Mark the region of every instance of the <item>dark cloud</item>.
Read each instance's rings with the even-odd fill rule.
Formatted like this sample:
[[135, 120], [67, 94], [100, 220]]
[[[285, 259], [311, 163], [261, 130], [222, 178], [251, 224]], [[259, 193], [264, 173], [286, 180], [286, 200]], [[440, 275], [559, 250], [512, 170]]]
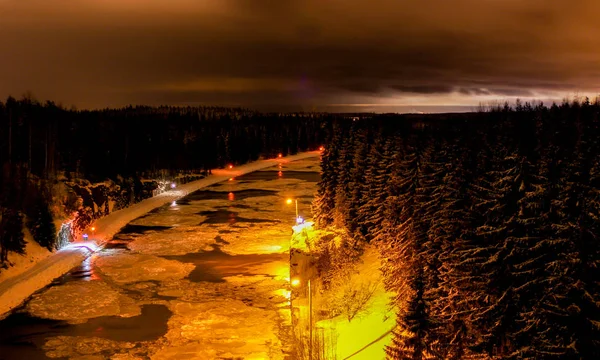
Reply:
[[50, 98], [84, 107], [112, 106], [133, 103], [212, 103], [254, 106], [265, 104], [305, 105], [376, 101], [407, 103], [427, 97], [433, 103], [475, 104], [490, 97], [547, 97], [572, 92], [597, 93], [600, 82], [600, 23], [596, 19], [600, 6], [596, 0], [429, 0], [426, 5], [418, 0], [327, 0], [250, 1], [240, 0], [203, 0], [141, 1], [134, 0], [28, 1], [0, 0], [0, 32], [2, 39], [0, 58], [0, 97], [30, 90], [40, 98]]

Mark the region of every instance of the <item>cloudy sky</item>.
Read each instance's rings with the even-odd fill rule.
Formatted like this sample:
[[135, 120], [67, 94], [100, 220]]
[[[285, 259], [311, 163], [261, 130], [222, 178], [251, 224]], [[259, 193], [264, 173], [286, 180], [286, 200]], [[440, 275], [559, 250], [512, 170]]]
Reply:
[[313, 109], [333, 111], [438, 111], [441, 105], [467, 109], [496, 100], [533, 99], [548, 100], [600, 93], [600, 1], [593, 0], [184, 0], [0, 0], [0, 98], [31, 91], [37, 99], [49, 99], [83, 108], [92, 108], [133, 104], [204, 104], [239, 105], [262, 109]]

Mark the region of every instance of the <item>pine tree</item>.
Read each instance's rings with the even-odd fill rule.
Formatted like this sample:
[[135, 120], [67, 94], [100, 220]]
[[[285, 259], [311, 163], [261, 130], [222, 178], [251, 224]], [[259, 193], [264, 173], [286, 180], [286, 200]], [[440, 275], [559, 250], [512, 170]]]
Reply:
[[343, 139], [338, 156], [338, 166], [336, 170], [336, 180], [334, 214], [333, 217], [335, 225], [341, 228], [346, 228], [350, 220], [350, 213], [354, 183], [352, 180], [352, 173], [354, 161], [355, 137], [354, 128], [352, 127], [347, 135]]
[[471, 348], [476, 352], [484, 352], [490, 355], [499, 355], [508, 353], [510, 339], [506, 336], [514, 330], [513, 321], [516, 313], [515, 302], [516, 298], [512, 286], [514, 282], [510, 246], [506, 239], [511, 236], [510, 232], [515, 221], [517, 195], [518, 157], [514, 150], [500, 140], [501, 129], [495, 128], [493, 134], [498, 134], [498, 138], [488, 133], [476, 160], [476, 167], [484, 172], [473, 180], [472, 190], [473, 206], [471, 211], [472, 217], [472, 233], [467, 231], [454, 254], [453, 268], [457, 276], [455, 283], [461, 296], [459, 306], [465, 310], [467, 326], [472, 329], [475, 342]]
[[2, 218], [0, 221], [0, 243], [2, 244], [0, 256], [0, 263], [8, 262], [8, 252], [14, 252], [18, 254], [24, 254], [26, 244], [23, 232], [23, 217], [19, 211], [5, 208], [2, 212]]
[[429, 319], [427, 302], [424, 300], [425, 292], [425, 283], [422, 273], [417, 273], [411, 284], [412, 293], [409, 301], [406, 310], [399, 314], [398, 326], [397, 330], [393, 332], [392, 344], [385, 349], [386, 354], [388, 359], [399, 360], [413, 360], [436, 359], [431, 348], [432, 339], [429, 336], [429, 330], [431, 326]]
[[28, 220], [28, 226], [36, 243], [37, 242], [44, 247], [51, 251], [56, 248], [57, 234], [56, 228], [54, 224], [52, 215], [47, 200], [42, 196], [40, 196], [36, 203], [34, 212], [35, 218]]
[[548, 236], [547, 247], [550, 259], [546, 267], [546, 285], [534, 315], [543, 331], [535, 332], [531, 356], [546, 359], [597, 359], [600, 355], [600, 319], [599, 312], [600, 290], [598, 284], [600, 251], [597, 240], [599, 207], [598, 206], [598, 151], [595, 136], [597, 129], [580, 129], [576, 132], [572, 123], [566, 122], [561, 125], [561, 135], [553, 141], [561, 146], [554, 153], [556, 160], [553, 167], [558, 175], [558, 185], [554, 187], [554, 197], [551, 203], [553, 215], [548, 219], [553, 231]]
[[[392, 177], [392, 195], [388, 201], [387, 215], [383, 224], [388, 230], [384, 238], [378, 240], [383, 243], [381, 248], [384, 259], [383, 271], [386, 287], [396, 293], [396, 302], [399, 309], [408, 308], [406, 312], [400, 311], [398, 315], [398, 325], [400, 329], [396, 334], [394, 342], [388, 349], [389, 356], [400, 356], [396, 358], [425, 359], [430, 357], [434, 347], [438, 345], [438, 341], [431, 337], [431, 321], [428, 310], [431, 299], [427, 296], [428, 290], [435, 286], [432, 282], [432, 271], [427, 251], [430, 246], [430, 240], [427, 234], [432, 222], [431, 196], [435, 185], [434, 180], [436, 174], [432, 167], [433, 151], [432, 139], [422, 133], [409, 138], [403, 157], [397, 160], [397, 167]], [[403, 332], [406, 328], [412, 335], [405, 337]], [[409, 304], [403, 305], [407, 298]]]
[[339, 160], [338, 157], [343, 144], [343, 127], [337, 123], [333, 123], [332, 136], [331, 140], [325, 148], [321, 158], [321, 178], [318, 184], [318, 189], [312, 207], [316, 225], [323, 228], [333, 223], [333, 219], [335, 207], [337, 182], [338, 177], [337, 174]]
[[363, 201], [358, 211], [358, 222], [362, 236], [369, 242], [378, 237], [382, 230], [382, 224], [385, 212], [385, 203], [387, 198], [391, 195], [390, 182], [391, 173], [394, 166], [394, 157], [402, 155], [399, 153], [394, 154], [395, 144], [399, 144], [399, 137], [385, 135], [381, 132], [375, 139], [373, 146], [371, 146], [366, 162], [367, 166], [365, 170], [365, 180], [362, 186]]
[[353, 164], [350, 173], [350, 199], [348, 212], [346, 220], [347, 231], [359, 240], [365, 240], [360, 227], [363, 217], [360, 209], [364, 206], [367, 200], [364, 191], [364, 185], [366, 181], [367, 160], [367, 156], [369, 152], [370, 142], [369, 135], [366, 129], [360, 129], [356, 135], [354, 143], [354, 149]]
[[472, 178], [473, 161], [472, 152], [469, 148], [463, 145], [465, 139], [457, 136], [446, 145], [446, 169], [442, 182], [435, 190], [433, 194], [435, 211], [434, 220], [428, 234], [437, 244], [438, 276], [439, 281], [436, 287], [430, 290], [430, 297], [432, 298], [431, 313], [434, 337], [439, 340], [440, 345], [436, 351], [446, 359], [461, 359], [467, 354], [467, 346], [470, 341], [464, 314], [465, 309], [461, 306], [465, 302], [461, 299], [460, 284], [463, 279], [460, 272], [460, 265], [463, 261], [462, 255], [464, 241], [467, 234], [466, 230], [471, 226], [471, 214], [469, 210], [471, 206], [470, 189]]

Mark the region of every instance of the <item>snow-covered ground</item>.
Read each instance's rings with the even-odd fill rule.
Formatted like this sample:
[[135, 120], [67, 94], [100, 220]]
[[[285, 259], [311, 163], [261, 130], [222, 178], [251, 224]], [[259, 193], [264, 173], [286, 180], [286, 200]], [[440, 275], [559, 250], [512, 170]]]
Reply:
[[2, 269], [0, 272], [0, 284], [8, 279], [16, 276], [26, 271], [37, 264], [40, 261], [52, 255], [52, 252], [51, 252], [34, 241], [32, 236], [28, 229], [24, 228], [25, 241], [27, 242], [25, 252], [23, 255], [11, 252], [9, 254], [9, 260], [12, 264], [12, 266], [6, 269]]
[[[285, 359], [289, 326], [289, 275], [288, 252], [296, 207], [286, 204], [286, 198], [298, 198], [300, 214], [308, 218], [317, 182], [286, 176], [286, 171], [318, 171], [318, 153], [309, 153], [290, 158], [301, 161], [289, 163], [290, 159], [277, 159], [215, 172], [212, 178], [181, 186], [176, 194], [165, 194], [140, 204], [137, 209], [117, 212], [96, 223], [98, 242], [110, 239], [126, 224], [130, 225], [103, 249], [86, 260], [84, 269], [35, 294], [15, 316], [21, 314], [66, 322], [64, 326], [50, 332], [38, 331], [27, 339], [40, 344], [38, 348], [48, 357], [111, 359], [149, 358], [154, 359]], [[271, 167], [273, 171], [244, 179], [240, 174]], [[181, 200], [183, 195], [218, 181], [227, 180]], [[0, 333], [13, 330], [2, 326], [17, 326], [10, 318], [0, 324]], [[12, 350], [4, 347], [12, 345], [0, 343], [0, 352]]]
[[[31, 295], [74, 267], [92, 253], [85, 248], [75, 248], [65, 249], [52, 254], [40, 248], [33, 241], [29, 241], [26, 256], [12, 254], [10, 260], [15, 263], [13, 267], [0, 273], [0, 317], [20, 304]], [[317, 151], [312, 151], [282, 158], [261, 160], [229, 169], [214, 170], [212, 176], [182, 185], [175, 189], [113, 213], [96, 221], [93, 225], [97, 231], [88, 231], [90, 239], [101, 245], [107, 242], [127, 224], [153, 210], [166, 204], [170, 204], [195, 191], [221, 182], [225, 182], [231, 185], [236, 183], [236, 177], [259, 170], [278, 166], [282, 169], [286, 169], [294, 162], [300, 162], [293, 167], [304, 168], [303, 162], [309, 163], [314, 168], [318, 168], [318, 162], [314, 161], [321, 153]], [[179, 247], [159, 241], [158, 247], [173, 249], [177, 253], [183, 253], [191, 251], [188, 246], [194, 246], [189, 237], [179, 242]], [[141, 252], [153, 252], [150, 247]]]
[[390, 304], [391, 294], [385, 291], [381, 271], [379, 270], [380, 262], [378, 255], [378, 250], [368, 246], [362, 258], [362, 263], [357, 266], [356, 272], [349, 281], [359, 288], [361, 285], [376, 286], [372, 297], [362, 312], [350, 322], [342, 315], [333, 319], [320, 321], [316, 325], [316, 327], [325, 329], [325, 334], [335, 334], [335, 352], [337, 359], [368, 360], [386, 360], [385, 346], [390, 344], [392, 336], [391, 331], [396, 323], [395, 309], [391, 308]]
[[26, 299], [35, 292], [51, 283], [54, 279], [65, 273], [82, 262], [88, 256], [95, 250], [95, 244], [87, 244], [82, 242], [76, 246], [70, 246], [50, 256], [44, 258], [26, 271], [20, 273], [10, 278], [6, 279], [0, 283], [0, 318], [6, 313], [19, 305]]

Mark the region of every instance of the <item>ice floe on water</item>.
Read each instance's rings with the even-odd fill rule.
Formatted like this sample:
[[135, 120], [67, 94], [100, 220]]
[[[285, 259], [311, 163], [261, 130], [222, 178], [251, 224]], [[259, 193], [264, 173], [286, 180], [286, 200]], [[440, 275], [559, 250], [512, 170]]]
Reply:
[[60, 286], [56, 286], [51, 288], [47, 291], [37, 295], [27, 304], [26, 309], [31, 315], [42, 318], [57, 320], [65, 320], [71, 322], [81, 322], [87, 319], [103, 316], [119, 316], [128, 317], [135, 316], [140, 314], [140, 309], [132, 299], [122, 294], [107, 284], [99, 281], [80, 281], [76, 282], [70, 282]]
[[151, 280], [158, 281], [170, 281], [180, 279], [185, 277], [194, 269], [193, 265], [166, 259], [152, 255], [124, 253], [117, 256], [109, 256], [99, 257], [96, 261], [96, 265], [100, 270], [102, 274], [110, 278], [111, 281], [118, 283], [129, 283], [147, 281]]

